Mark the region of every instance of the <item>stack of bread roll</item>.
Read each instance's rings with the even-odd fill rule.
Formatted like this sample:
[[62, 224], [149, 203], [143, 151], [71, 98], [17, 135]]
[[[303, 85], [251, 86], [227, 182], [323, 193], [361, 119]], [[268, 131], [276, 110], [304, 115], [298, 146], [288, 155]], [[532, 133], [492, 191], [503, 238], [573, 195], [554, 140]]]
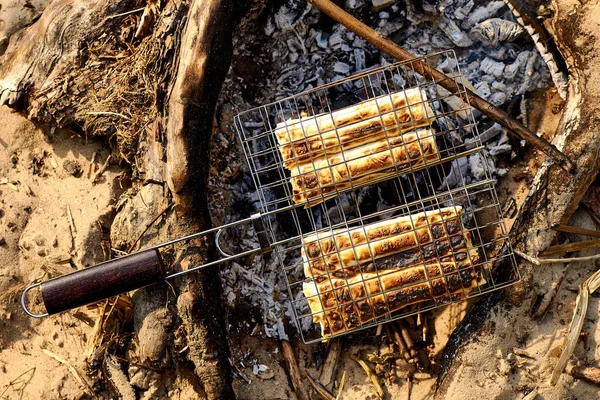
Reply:
[[319, 322], [323, 338], [356, 329], [375, 319], [419, 302], [457, 300], [465, 297], [471, 289], [484, 283], [477, 251], [473, 246], [470, 232], [463, 228], [461, 220], [462, 207], [456, 206], [392, 219], [359, 227], [314, 234], [304, 238], [302, 252], [304, 263], [304, 274], [309, 280], [303, 283], [303, 291], [308, 300], [314, 324]]
[[412, 167], [440, 159], [433, 133], [430, 127], [434, 115], [428, 103], [426, 93], [418, 87], [379, 97], [330, 113], [290, 120], [278, 124], [275, 131], [284, 166], [291, 171], [291, 183], [293, 191], [293, 199], [296, 204], [305, 203], [308, 208], [336, 195], [338, 191], [408, 170]]

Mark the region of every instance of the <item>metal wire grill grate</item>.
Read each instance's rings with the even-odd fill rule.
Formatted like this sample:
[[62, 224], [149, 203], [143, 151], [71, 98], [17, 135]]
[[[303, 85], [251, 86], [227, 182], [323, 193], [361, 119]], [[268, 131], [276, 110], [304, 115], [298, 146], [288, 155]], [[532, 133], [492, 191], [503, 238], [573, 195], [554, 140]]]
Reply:
[[[519, 277], [492, 179], [488, 170], [471, 108], [447, 92], [434, 82], [414, 73], [408, 62], [387, 65], [239, 114], [235, 122], [256, 188], [273, 253], [284, 272], [298, 329], [306, 343], [337, 336], [501, 288], [517, 281]], [[421, 59], [452, 76], [460, 77], [454, 52], [448, 51], [427, 56]], [[467, 156], [479, 157], [481, 168], [477, 180], [465, 174], [459, 161]], [[502, 261], [509, 271], [501, 279], [492, 273], [492, 266]]]

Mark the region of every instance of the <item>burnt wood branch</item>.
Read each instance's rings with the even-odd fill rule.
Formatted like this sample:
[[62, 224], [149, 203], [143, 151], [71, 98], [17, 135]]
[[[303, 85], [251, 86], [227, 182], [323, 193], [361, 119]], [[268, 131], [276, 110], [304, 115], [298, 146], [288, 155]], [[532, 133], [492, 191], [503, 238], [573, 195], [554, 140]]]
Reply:
[[428, 79], [432, 79], [440, 86], [463, 99], [467, 103], [474, 107], [511, 132], [527, 141], [533, 146], [552, 158], [555, 162], [567, 171], [572, 171], [574, 165], [569, 158], [544, 138], [535, 134], [503, 110], [485, 100], [468, 88], [459, 84], [452, 78], [430, 66], [396, 44], [349, 14], [329, 0], [306, 0], [310, 3], [335, 20], [385, 53], [400, 61], [409, 61], [406, 66]]
[[585, 381], [593, 383], [600, 386], [600, 368], [596, 367], [588, 366], [579, 366], [569, 365], [566, 369], [567, 373], [577, 379], [585, 380]]
[[585, 236], [596, 237], [600, 237], [600, 231], [573, 226], [563, 224], [559, 224], [553, 229], [559, 232], [570, 233]]
[[305, 385], [304, 386], [302, 375], [296, 359], [294, 349], [291, 345], [290, 342], [284, 339], [280, 341], [281, 348], [282, 352], [286, 365], [287, 369], [294, 391], [297, 396], [299, 400], [306, 400], [310, 399], [308, 392]]
[[547, 248], [538, 255], [541, 257], [546, 257], [570, 252], [594, 249], [600, 248], [600, 240], [588, 240], [586, 241], [570, 243], [559, 245], [551, 246]]
[[321, 369], [319, 380], [323, 386], [328, 386], [332, 381], [335, 374], [336, 369], [343, 345], [342, 339], [333, 339], [330, 344], [327, 355]]

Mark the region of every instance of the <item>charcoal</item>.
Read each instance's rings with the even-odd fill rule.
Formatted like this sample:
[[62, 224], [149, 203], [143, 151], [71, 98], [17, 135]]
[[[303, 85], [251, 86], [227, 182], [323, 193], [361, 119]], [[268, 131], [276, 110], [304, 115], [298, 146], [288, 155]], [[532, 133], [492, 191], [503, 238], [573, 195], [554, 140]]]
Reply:
[[482, 21], [490, 18], [496, 15], [500, 9], [504, 7], [505, 5], [504, 1], [497, 0], [485, 3], [475, 9], [463, 23], [462, 26], [465, 29], [470, 29], [478, 23]]
[[307, 2], [300, 0], [288, 0], [283, 4], [281, 5], [274, 15], [274, 22], [278, 28], [285, 31], [292, 30], [296, 25], [310, 10], [310, 6]]
[[333, 67], [334, 72], [342, 74], [348, 74], [350, 71], [350, 66], [347, 64], [343, 62], [336, 62]]
[[487, 57], [481, 62], [480, 66], [481, 70], [486, 74], [490, 75], [494, 75], [496, 77], [500, 77], [504, 74], [505, 64], [499, 61], [496, 61], [488, 57]]
[[443, 31], [454, 44], [459, 47], [470, 47], [473, 43], [472, 41], [466, 33], [462, 31], [454, 21], [448, 18], [444, 18], [439, 24], [439, 28]]
[[511, 21], [498, 18], [491, 18], [480, 23], [472, 29], [470, 35], [472, 39], [480, 41], [483, 45], [491, 47], [497, 47], [500, 43], [511, 42], [524, 33], [524, 29], [518, 23]]

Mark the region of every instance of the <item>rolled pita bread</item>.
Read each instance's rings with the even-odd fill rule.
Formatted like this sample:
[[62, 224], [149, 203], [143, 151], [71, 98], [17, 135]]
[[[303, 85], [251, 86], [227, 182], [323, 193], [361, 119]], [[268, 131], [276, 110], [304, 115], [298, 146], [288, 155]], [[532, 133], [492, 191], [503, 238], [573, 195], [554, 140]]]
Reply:
[[424, 129], [397, 136], [392, 135], [388, 136], [384, 135], [373, 142], [369, 142], [357, 147], [334, 154], [325, 154], [311, 159], [304, 163], [294, 165], [291, 169], [291, 182], [295, 203], [301, 203], [310, 200], [310, 207], [331, 197], [335, 196], [337, 191], [353, 186], [355, 187], [383, 176], [389, 176], [399, 173], [406, 172], [412, 167], [440, 159], [435, 140], [434, 132], [428, 129]]
[[318, 283], [314, 280], [303, 283], [303, 291], [308, 301], [314, 323], [320, 323], [322, 337], [326, 338], [335, 334], [351, 331], [376, 318], [382, 317], [413, 304], [429, 301], [449, 302], [465, 298], [473, 288], [485, 283], [479, 266], [470, 266], [457, 269], [456, 264], [452, 262], [432, 263], [384, 273], [362, 273], [351, 279], [331, 279]]
[[425, 91], [414, 88], [403, 91], [379, 97], [330, 113], [290, 120], [278, 124], [274, 133], [279, 143], [284, 165], [289, 168], [324, 153], [341, 152], [343, 145], [344, 150], [362, 145], [366, 142], [374, 140], [373, 136], [384, 132], [387, 128], [391, 128], [390, 135], [396, 135], [421, 127], [429, 125], [435, 117], [428, 103]]
[[[473, 247], [470, 233], [462, 227], [461, 217], [462, 207], [456, 206], [392, 219], [348, 230], [339, 230], [332, 233], [321, 233], [305, 237], [302, 252], [305, 277], [333, 277], [340, 278], [352, 276], [369, 269], [369, 265], [380, 259], [396, 254], [397, 264], [385, 263], [386, 268], [405, 268], [434, 259], [451, 257], [453, 261], [461, 263], [478, 262], [477, 250]], [[381, 266], [375, 266], [378, 270]]]

